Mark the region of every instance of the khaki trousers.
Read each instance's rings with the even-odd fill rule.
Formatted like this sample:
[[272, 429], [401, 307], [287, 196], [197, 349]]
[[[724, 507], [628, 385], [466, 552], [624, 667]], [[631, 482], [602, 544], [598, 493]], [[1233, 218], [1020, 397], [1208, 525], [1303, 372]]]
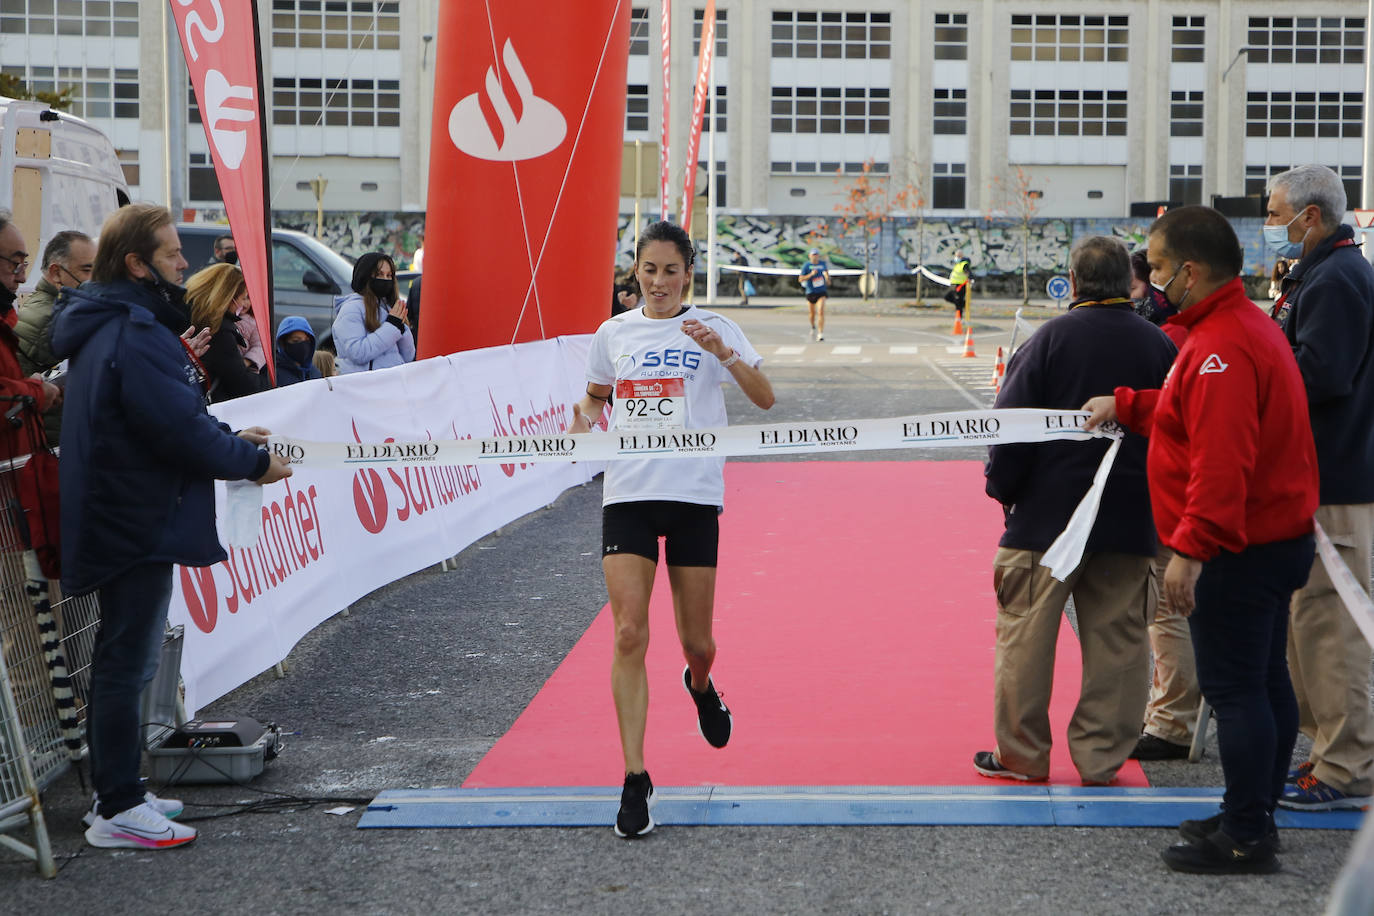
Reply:
[[[1334, 588], [1319, 555], [1315, 560], [1306, 586], [1294, 594], [1291, 602], [1288, 647], [1288, 661], [1299, 708], [1300, 730], [1314, 741], [1310, 757], [1316, 778], [1348, 795], [1366, 796], [1374, 794], [1374, 718], [1371, 714], [1369, 690], [1371, 650]], [[1374, 504], [1322, 505], [1315, 516], [1358, 582], [1369, 589], [1371, 548], [1374, 543]]]
[[1150, 573], [1151, 557], [1114, 553], [1088, 553], [1066, 582], [1057, 582], [1039, 562], [1044, 553], [999, 547], [994, 562], [994, 583], [998, 604], [995, 674], [995, 729], [998, 760], [1009, 769], [1038, 779], [1048, 775], [1051, 734], [1049, 710], [1057, 638], [1067, 599], [1072, 595], [1077, 613], [1082, 661], [1080, 696], [1066, 735], [1073, 762], [1084, 782], [1107, 782], [1113, 778], [1137, 742], [1148, 689], [1147, 626], [1158, 600]]
[[1191, 744], [1201, 695], [1198, 685], [1191, 636], [1187, 618], [1170, 609], [1164, 595], [1162, 584], [1164, 571], [1174, 552], [1162, 546], [1152, 565], [1152, 574], [1159, 597], [1153, 620], [1149, 626], [1149, 638], [1153, 661], [1153, 676], [1145, 713], [1143, 732], [1176, 744]]

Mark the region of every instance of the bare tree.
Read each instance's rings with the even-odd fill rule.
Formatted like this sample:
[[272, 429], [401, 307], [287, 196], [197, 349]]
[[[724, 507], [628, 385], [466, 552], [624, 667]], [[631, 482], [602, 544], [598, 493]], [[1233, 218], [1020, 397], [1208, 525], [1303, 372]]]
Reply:
[[[842, 235], [856, 230], [861, 234], [865, 276], [870, 275], [873, 244], [880, 236], [883, 221], [890, 220], [894, 208], [889, 176], [874, 173], [875, 160], [871, 158], [863, 163], [861, 171], [842, 187], [842, 200], [834, 208], [839, 215], [840, 228]], [[865, 283], [860, 283], [862, 299], [869, 298]], [[837, 176], [843, 177], [842, 169], [836, 169]]]
[[1022, 237], [1022, 285], [1023, 305], [1029, 304], [1029, 239], [1031, 224], [1041, 208], [1043, 200], [1043, 190], [1035, 187], [1036, 182], [1032, 172], [1017, 164], [1006, 176], [995, 178], [992, 183], [993, 208], [1006, 214], [1020, 225]]

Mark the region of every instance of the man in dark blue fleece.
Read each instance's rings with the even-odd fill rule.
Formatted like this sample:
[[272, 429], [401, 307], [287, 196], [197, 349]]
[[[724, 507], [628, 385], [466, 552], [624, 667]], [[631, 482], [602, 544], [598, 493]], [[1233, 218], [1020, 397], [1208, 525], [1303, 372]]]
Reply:
[[[1368, 590], [1374, 526], [1374, 299], [1374, 271], [1355, 242], [1352, 228], [1341, 223], [1347, 200], [1341, 178], [1327, 167], [1311, 165], [1292, 169], [1272, 179], [1264, 236], [1280, 257], [1301, 257], [1282, 282], [1282, 293], [1272, 312], [1292, 347], [1305, 384], [1320, 479], [1320, 504], [1315, 517], [1362, 588]], [[1367, 690], [1372, 651], [1336, 592], [1320, 556], [1314, 562], [1306, 585], [1292, 596], [1287, 660], [1299, 706], [1300, 730], [1313, 741], [1309, 759], [1292, 771], [1278, 805], [1297, 810], [1361, 809], [1374, 801], [1374, 719]]]
[[137, 203], [116, 211], [102, 226], [92, 281], [68, 293], [57, 306], [52, 327], [53, 353], [70, 360], [61, 446], [62, 585], [69, 595], [98, 590], [102, 618], [93, 657], [88, 736], [97, 807], [90, 816], [86, 840], [94, 846], [166, 849], [194, 841], [196, 830], [168, 819], [181, 811], [181, 803], [146, 793], [140, 783], [140, 693], [154, 676], [171, 593], [173, 564], [207, 566], [227, 558], [216, 533], [213, 479], [248, 479], [264, 485], [291, 475], [289, 466], [263, 449], [268, 431], [254, 426], [236, 435], [207, 412], [204, 378], [187, 342], [177, 336], [191, 323], [180, 283], [186, 264], [169, 210]]
[[[989, 448], [985, 491], [1004, 506], [1007, 525], [994, 561], [994, 583], [998, 606], [994, 694], [995, 750], [978, 752], [973, 761], [979, 774], [996, 778], [1040, 780], [1047, 778], [1052, 739], [1048, 711], [1057, 636], [1067, 597], [1074, 597], [1082, 649], [1082, 690], [1067, 733], [1071, 758], [1085, 784], [1105, 784], [1114, 778], [1136, 743], [1149, 687], [1147, 625], [1156, 607], [1149, 570], [1157, 548], [1146, 480], [1146, 439], [1129, 433], [1115, 462], [1081, 563], [1060, 583], [1039, 562], [1090, 487], [1108, 441], [1002, 445]], [[1068, 313], [1046, 322], [1012, 358], [996, 408], [1079, 408], [1092, 394], [1122, 386], [1159, 387], [1177, 352], [1165, 333], [1135, 313], [1129, 294], [1132, 274], [1127, 250], [1117, 238], [1091, 237], [1080, 240], [1072, 249], [1070, 279], [1073, 302]]]

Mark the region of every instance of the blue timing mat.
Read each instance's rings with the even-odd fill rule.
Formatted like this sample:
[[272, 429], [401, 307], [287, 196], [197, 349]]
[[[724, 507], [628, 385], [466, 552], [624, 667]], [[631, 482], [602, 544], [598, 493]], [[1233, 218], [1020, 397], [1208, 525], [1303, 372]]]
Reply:
[[[1215, 788], [1099, 788], [1055, 786], [890, 787], [884, 786], [802, 786], [786, 787], [656, 787], [653, 816], [660, 825], [705, 826], [885, 825], [1174, 827], [1184, 819], [1206, 818], [1216, 813], [1222, 790]], [[613, 823], [619, 807], [619, 787], [518, 788], [391, 790], [379, 794], [357, 823], [359, 828], [604, 827]], [[1364, 812], [1292, 812], [1280, 809], [1276, 817], [1279, 828], [1358, 829]]]

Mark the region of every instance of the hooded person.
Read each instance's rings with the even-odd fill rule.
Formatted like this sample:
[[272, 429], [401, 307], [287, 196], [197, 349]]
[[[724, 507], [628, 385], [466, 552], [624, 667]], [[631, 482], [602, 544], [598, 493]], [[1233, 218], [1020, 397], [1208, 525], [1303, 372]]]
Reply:
[[381, 252], [369, 252], [359, 258], [354, 269], [351, 285], [353, 292], [336, 300], [332, 333], [337, 352], [339, 373], [345, 374], [402, 365], [414, 359], [416, 350], [414, 336], [407, 323], [406, 303], [398, 297], [393, 259]]
[[313, 359], [317, 347], [314, 333], [306, 319], [300, 316], [288, 316], [280, 322], [276, 335], [276, 358], [277, 388], [311, 379], [318, 379], [322, 377], [319, 369], [314, 366]]

